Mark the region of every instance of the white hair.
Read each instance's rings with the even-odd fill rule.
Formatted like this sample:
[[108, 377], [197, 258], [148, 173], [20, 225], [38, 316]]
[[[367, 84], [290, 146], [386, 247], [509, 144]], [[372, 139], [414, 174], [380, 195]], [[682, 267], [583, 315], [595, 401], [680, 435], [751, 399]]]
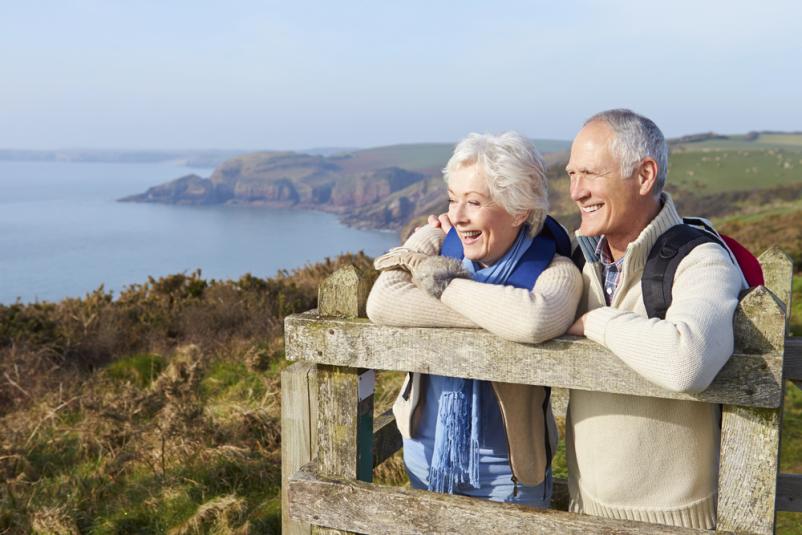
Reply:
[[593, 115], [584, 124], [601, 121], [607, 124], [613, 131], [615, 135], [610, 148], [612, 152], [620, 161], [622, 176], [627, 177], [633, 174], [644, 158], [649, 157], [655, 160], [658, 168], [654, 194], [659, 194], [663, 189], [666, 181], [668, 162], [668, 146], [663, 134], [653, 121], [628, 109], [612, 109]]
[[539, 233], [549, 208], [548, 186], [543, 159], [531, 142], [516, 132], [511, 131], [498, 135], [471, 133], [457, 144], [452, 155], [443, 171], [444, 179], [448, 184], [451, 173], [461, 168], [476, 164], [478, 170], [485, 179], [492, 199], [497, 202], [512, 216], [530, 212], [527, 221], [532, 236]]

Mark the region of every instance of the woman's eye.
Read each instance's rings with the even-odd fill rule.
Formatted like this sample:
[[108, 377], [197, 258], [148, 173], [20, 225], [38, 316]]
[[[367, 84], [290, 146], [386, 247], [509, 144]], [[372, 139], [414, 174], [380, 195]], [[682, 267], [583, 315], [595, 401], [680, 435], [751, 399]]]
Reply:
[[468, 205], [469, 204], [473, 206], [480, 206], [480, 205], [479, 201], [471, 200], [473, 201], [468, 201]]
[[456, 202], [454, 199], [449, 198], [448, 201], [449, 204], [452, 204]]

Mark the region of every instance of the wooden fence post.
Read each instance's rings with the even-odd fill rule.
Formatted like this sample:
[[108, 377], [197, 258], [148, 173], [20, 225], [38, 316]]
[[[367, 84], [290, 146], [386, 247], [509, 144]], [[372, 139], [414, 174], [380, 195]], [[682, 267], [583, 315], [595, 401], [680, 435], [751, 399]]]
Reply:
[[281, 372], [281, 429], [282, 481], [281, 485], [282, 508], [282, 535], [310, 535], [312, 525], [291, 519], [288, 510], [288, 478], [311, 460], [317, 449], [317, 370], [314, 364], [299, 361]]
[[[326, 475], [372, 482], [373, 413], [375, 374], [374, 370], [320, 365], [318, 369], [318, 460], [320, 471]], [[373, 273], [365, 273], [352, 266], [346, 266], [334, 273], [320, 285], [318, 311], [321, 316], [364, 317], [367, 297], [374, 278]], [[315, 528], [315, 533], [346, 533], [325, 528]]]
[[[747, 532], [758, 534], [772, 534], [774, 530], [782, 407], [770, 409], [724, 405], [722, 413], [721, 443], [718, 490], [717, 529], [723, 531]], [[746, 353], [766, 354], [771, 353], [782, 355], [785, 341], [785, 308], [770, 291], [763, 287], [757, 287], [749, 292], [739, 303], [735, 316], [735, 333], [736, 347]]]
[[771, 247], [759, 256], [759, 261], [764, 272], [765, 286], [771, 290], [780, 301], [784, 304], [786, 313], [786, 336], [788, 333], [788, 328], [791, 314], [793, 279], [793, 260], [776, 245]]

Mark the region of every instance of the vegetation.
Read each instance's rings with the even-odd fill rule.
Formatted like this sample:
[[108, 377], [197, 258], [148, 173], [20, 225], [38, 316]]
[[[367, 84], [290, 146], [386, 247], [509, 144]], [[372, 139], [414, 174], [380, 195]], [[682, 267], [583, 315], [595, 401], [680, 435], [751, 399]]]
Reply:
[[265, 280], [247, 275], [236, 281], [206, 281], [197, 273], [170, 276], [129, 287], [116, 300], [101, 288], [83, 298], [58, 302], [0, 306], [0, 427], [0, 471], [6, 484], [0, 490], [0, 533], [280, 533], [280, 479], [279, 372], [283, 365], [283, 316], [315, 307], [318, 282], [346, 262], [368, 269], [370, 260], [362, 254], [344, 256]]

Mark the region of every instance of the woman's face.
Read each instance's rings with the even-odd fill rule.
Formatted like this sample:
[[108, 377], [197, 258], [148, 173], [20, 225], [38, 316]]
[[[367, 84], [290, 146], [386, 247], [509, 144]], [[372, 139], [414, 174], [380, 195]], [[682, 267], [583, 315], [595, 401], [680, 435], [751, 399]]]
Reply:
[[486, 266], [492, 265], [502, 257], [512, 245], [516, 238], [521, 225], [525, 222], [527, 214], [513, 216], [491, 198], [485, 179], [476, 164], [463, 167], [450, 174], [450, 179], [448, 184], [449, 206], [448, 217], [457, 230], [463, 246], [465, 257]]

